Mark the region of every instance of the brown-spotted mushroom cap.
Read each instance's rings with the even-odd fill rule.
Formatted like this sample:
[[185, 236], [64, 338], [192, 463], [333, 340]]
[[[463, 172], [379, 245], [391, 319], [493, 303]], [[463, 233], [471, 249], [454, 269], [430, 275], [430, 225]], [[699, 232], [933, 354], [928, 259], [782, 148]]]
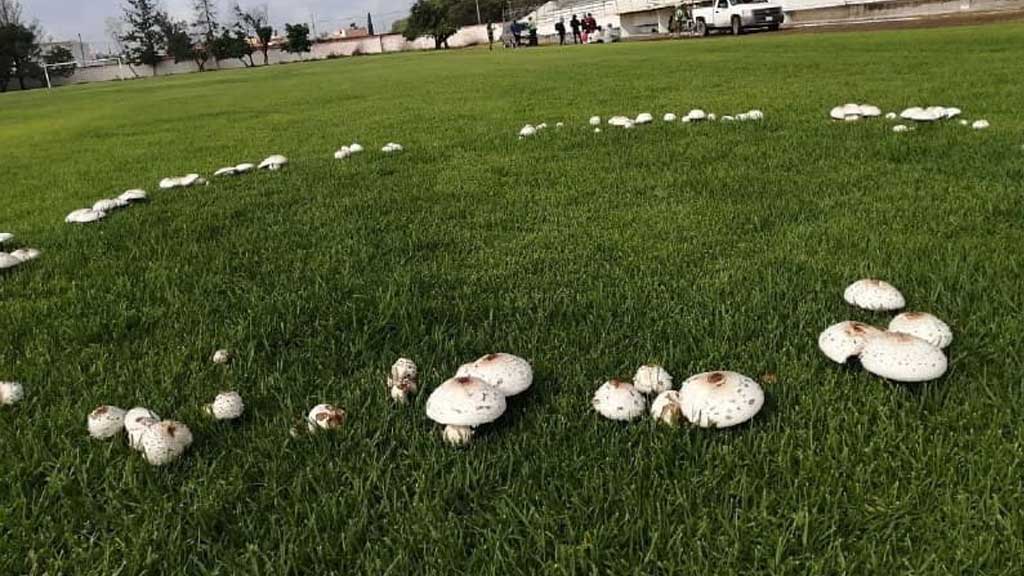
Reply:
[[89, 414], [87, 421], [87, 426], [90, 436], [95, 439], [108, 439], [120, 433], [124, 428], [124, 420], [126, 412], [122, 409], [115, 406], [104, 405], [98, 407]]
[[887, 379], [900, 382], [921, 382], [937, 379], [945, 373], [949, 362], [940, 348], [912, 335], [893, 332], [886, 332], [868, 340], [860, 356], [861, 365], [869, 372]]
[[724, 428], [744, 423], [757, 414], [764, 404], [764, 392], [758, 383], [752, 379], [739, 373], [728, 371], [718, 371], [699, 374], [691, 377], [684, 382], [678, 392], [684, 416], [692, 423], [701, 427]]
[[641, 393], [630, 383], [616, 380], [611, 380], [604, 383], [595, 393], [592, 400], [592, 406], [600, 414], [608, 419], [622, 421], [630, 421], [642, 416], [646, 408], [646, 401]]
[[479, 378], [468, 376], [462, 376], [447, 380], [432, 392], [426, 403], [426, 414], [432, 421], [449, 426], [474, 427], [497, 420], [506, 410], [506, 397], [498, 388]]
[[860, 354], [868, 338], [883, 332], [879, 329], [869, 325], [854, 321], [845, 321], [830, 326], [819, 335], [818, 344], [819, 348], [829, 359], [841, 364], [846, 362], [849, 358]]
[[523, 392], [531, 386], [533, 378], [533, 373], [530, 364], [523, 358], [507, 353], [493, 353], [484, 356], [471, 363], [461, 366], [455, 376], [470, 376], [481, 379], [495, 387], [507, 397], [514, 396]]
[[905, 305], [905, 299], [898, 289], [883, 280], [873, 279], [863, 279], [855, 282], [846, 288], [844, 292], [844, 298], [847, 303], [865, 309], [875, 311], [888, 311], [902, 309]]
[[945, 322], [931, 314], [923, 312], [904, 312], [891, 320], [888, 328], [890, 332], [897, 332], [915, 336], [941, 349], [948, 347], [952, 343], [953, 337], [951, 329]]
[[347, 415], [344, 409], [326, 403], [314, 406], [309, 412], [307, 416], [307, 426], [310, 433], [319, 429], [328, 430], [332, 430], [340, 428], [345, 422]]

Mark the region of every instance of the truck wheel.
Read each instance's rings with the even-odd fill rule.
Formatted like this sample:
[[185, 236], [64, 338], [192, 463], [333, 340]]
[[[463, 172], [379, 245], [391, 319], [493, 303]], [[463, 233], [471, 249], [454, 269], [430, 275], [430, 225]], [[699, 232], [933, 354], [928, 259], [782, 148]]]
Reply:
[[739, 16], [733, 16], [731, 22], [731, 26], [732, 34], [737, 36], [742, 34], [743, 29], [742, 28], [741, 20]]
[[694, 28], [696, 36], [701, 37], [706, 37], [708, 34], [708, 29], [706, 23], [702, 20], [698, 20], [696, 23]]
[[779, 24], [775, 24], [768, 27], [769, 31], [777, 31], [780, 29], [780, 25]]

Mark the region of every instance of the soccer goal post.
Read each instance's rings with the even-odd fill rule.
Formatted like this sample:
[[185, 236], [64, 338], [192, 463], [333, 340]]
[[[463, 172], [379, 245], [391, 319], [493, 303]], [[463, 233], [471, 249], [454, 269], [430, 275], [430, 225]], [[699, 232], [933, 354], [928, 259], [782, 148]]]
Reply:
[[124, 80], [123, 61], [121, 57], [99, 59], [82, 63], [75, 61], [56, 63], [43, 63], [43, 70], [48, 91], [52, 89], [52, 82], [49, 70], [68, 67], [73, 67], [77, 69], [90, 67], [109, 66], [116, 64], [118, 68], [117, 79]]

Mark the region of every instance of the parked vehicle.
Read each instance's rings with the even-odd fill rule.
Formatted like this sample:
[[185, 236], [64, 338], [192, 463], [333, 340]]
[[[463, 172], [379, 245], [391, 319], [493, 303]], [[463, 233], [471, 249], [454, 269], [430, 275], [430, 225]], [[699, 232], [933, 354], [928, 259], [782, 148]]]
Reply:
[[759, 29], [778, 30], [785, 18], [781, 4], [767, 0], [714, 0], [692, 8], [692, 17], [697, 35], [704, 35], [713, 30], [730, 30], [732, 34], [738, 35], [749, 29]]

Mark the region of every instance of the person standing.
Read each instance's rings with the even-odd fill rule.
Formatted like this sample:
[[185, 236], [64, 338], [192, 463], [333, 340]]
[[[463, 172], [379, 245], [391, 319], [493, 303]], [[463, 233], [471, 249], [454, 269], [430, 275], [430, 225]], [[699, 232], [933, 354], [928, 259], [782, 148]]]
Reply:
[[528, 21], [529, 45], [534, 47], [538, 45], [538, 32], [536, 24], [531, 16]]
[[559, 45], [565, 45], [566, 33], [566, 29], [564, 21], [564, 16], [555, 24], [555, 29], [559, 37]]
[[573, 14], [570, 21], [570, 25], [573, 35], [574, 44], [582, 43], [582, 40], [580, 32], [581, 24], [576, 14]]
[[511, 24], [511, 31], [513, 39], [513, 45], [516, 49], [522, 45], [521, 38], [522, 25], [517, 21], [513, 20]]

